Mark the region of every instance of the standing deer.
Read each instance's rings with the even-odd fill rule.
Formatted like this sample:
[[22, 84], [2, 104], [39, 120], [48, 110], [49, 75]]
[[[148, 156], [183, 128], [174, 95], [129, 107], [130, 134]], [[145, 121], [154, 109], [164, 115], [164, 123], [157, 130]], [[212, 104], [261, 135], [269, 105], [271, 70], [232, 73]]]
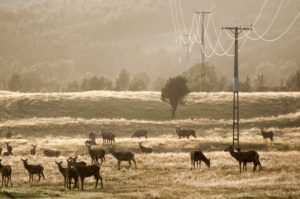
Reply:
[[114, 150], [114, 147], [110, 148], [109, 147], [109, 151], [112, 155], [112, 156], [116, 158], [118, 162], [118, 170], [120, 170], [120, 165], [122, 161], [127, 161], [129, 162], [129, 166], [128, 169], [130, 168], [131, 164], [131, 159], [134, 163], [135, 165], [136, 170], [137, 169], [136, 162], [134, 158], [134, 153], [125, 151], [121, 151], [117, 152]]
[[182, 130], [178, 127], [174, 128], [176, 129], [176, 132], [180, 140], [182, 136], [183, 138], [187, 137], [189, 139], [190, 136], [194, 136], [192, 137], [196, 138], [195, 131], [193, 130], [184, 130], [184, 129]]
[[96, 181], [95, 186], [96, 189], [97, 187], [99, 179], [101, 183], [101, 188], [103, 188], [102, 176], [101, 178], [100, 173], [100, 168], [99, 166], [94, 164], [92, 165], [85, 166], [77, 164], [76, 165], [76, 160], [75, 162], [73, 158], [72, 160], [67, 160], [69, 161], [67, 162], [71, 161], [70, 162], [74, 168], [77, 174], [80, 178], [81, 182], [81, 188], [83, 191], [84, 183], [84, 179], [87, 177], [95, 176], [94, 177]]
[[56, 165], [57, 163], [58, 169], [63, 176], [64, 178], [64, 187], [66, 187], [70, 189], [71, 189], [71, 183], [72, 179], [74, 179], [74, 183], [73, 190], [76, 186], [78, 187], [77, 185], [78, 181], [78, 176], [75, 170], [68, 165], [68, 167], [66, 168], [62, 167], [62, 160], [61, 162], [57, 162], [55, 161]]
[[195, 168], [195, 162], [197, 163], [197, 167], [198, 167], [200, 163], [200, 169], [201, 167], [201, 161], [206, 162], [204, 163], [208, 166], [206, 167], [210, 167], [210, 159], [207, 159], [204, 155], [202, 151], [192, 151], [190, 152], [191, 160], [191, 170], [193, 166], [194, 170]]
[[109, 132], [101, 131], [101, 135], [103, 140], [103, 144], [107, 143], [110, 144], [114, 144], [115, 142], [115, 134], [111, 132]]
[[6, 156], [13, 155], [12, 151], [12, 147], [9, 142], [3, 142], [6, 144], [7, 150], [7, 151], [3, 153], [3, 156]]
[[6, 187], [7, 187], [10, 181], [10, 185], [12, 188], [12, 183], [11, 176], [12, 170], [10, 165], [2, 165], [1, 160], [0, 158], [0, 170], [2, 177], [2, 185], [3, 187], [3, 182]]
[[230, 146], [223, 151], [225, 151], [230, 152], [231, 156], [235, 158], [239, 163], [240, 172], [241, 174], [241, 165], [243, 162], [243, 170], [246, 171], [246, 166], [248, 162], [253, 162], [254, 166], [253, 168], [253, 172], [256, 171], [257, 165], [259, 166], [259, 171], [263, 170], [259, 159], [259, 154], [255, 151], [251, 151], [241, 152], [239, 151], [235, 152], [233, 146]]
[[42, 176], [44, 180], [45, 178], [43, 172], [44, 169], [42, 165], [40, 164], [36, 165], [32, 165], [28, 164], [27, 160], [29, 159], [21, 159], [23, 163], [26, 170], [28, 171], [29, 175], [29, 184], [31, 180], [33, 183], [33, 174], [37, 174], [39, 176], [38, 183], [40, 180], [41, 176]]
[[92, 160], [92, 164], [96, 162], [98, 162], [99, 157], [101, 161], [101, 165], [104, 160], [105, 162], [105, 151], [102, 149], [91, 149], [91, 145], [88, 145], [87, 143], [88, 152]]
[[33, 147], [30, 151], [31, 156], [32, 155], [35, 155], [36, 153], [36, 149], [37, 145], [30, 145]]
[[261, 132], [262, 135], [264, 140], [267, 140], [268, 138], [272, 141], [273, 141], [273, 137], [274, 133], [271, 131], [264, 131], [264, 129], [262, 128], [260, 128]]

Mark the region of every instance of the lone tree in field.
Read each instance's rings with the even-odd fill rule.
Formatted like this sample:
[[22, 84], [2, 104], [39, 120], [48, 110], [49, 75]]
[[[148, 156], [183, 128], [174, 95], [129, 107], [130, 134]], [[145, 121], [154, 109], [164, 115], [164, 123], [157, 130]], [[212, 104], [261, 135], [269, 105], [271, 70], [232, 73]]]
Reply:
[[187, 86], [187, 80], [185, 77], [181, 76], [175, 76], [177, 77], [169, 78], [169, 79], [166, 84], [162, 89], [161, 94], [161, 100], [165, 102], [167, 102], [171, 105], [172, 113], [172, 119], [175, 119], [175, 113], [179, 104], [183, 104], [185, 98], [189, 93], [190, 92]]

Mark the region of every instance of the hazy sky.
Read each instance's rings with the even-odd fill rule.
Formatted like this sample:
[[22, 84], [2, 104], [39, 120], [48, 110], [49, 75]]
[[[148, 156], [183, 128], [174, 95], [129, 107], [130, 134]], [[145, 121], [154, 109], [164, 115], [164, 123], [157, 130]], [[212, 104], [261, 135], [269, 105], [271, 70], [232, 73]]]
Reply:
[[[131, 73], [144, 71], [153, 77], [162, 76], [168, 76], [180, 73], [184, 70], [184, 53], [178, 51], [176, 47], [176, 36], [172, 22], [170, 3], [175, 6], [175, 0], [47, 0], [0, 0], [0, 68], [8, 67], [12, 70], [18, 70], [18, 68], [29, 68], [49, 73], [53, 70], [61, 70], [62, 77], [69, 79], [80, 77], [90, 73], [114, 78], [122, 68], [127, 68]], [[266, 71], [270, 77], [268, 81], [279, 81], [282, 73], [286, 75], [300, 67], [300, 59], [299, 55], [300, 45], [300, 18], [286, 35], [276, 42], [270, 43], [262, 41], [247, 41], [240, 53], [240, 66], [241, 76], [252, 75]], [[227, 26], [250, 26], [256, 18], [264, 2], [263, 0], [182, 0], [183, 20], [188, 30], [190, 27], [194, 10], [213, 10], [213, 17], [216, 27]], [[283, 0], [282, 6], [276, 19], [265, 36], [271, 39], [282, 33], [300, 11], [300, 0]], [[282, 0], [269, 0], [255, 27], [258, 33], [263, 33], [271, 22]], [[206, 60], [215, 65], [218, 71], [230, 77], [232, 73], [233, 58], [226, 56], [221, 57], [213, 56]], [[191, 63], [199, 62], [200, 45], [195, 45], [191, 52]], [[211, 19], [208, 28], [208, 35], [212, 43], [216, 44], [216, 37]], [[225, 48], [232, 40], [224, 33], [220, 40]], [[178, 21], [182, 31], [182, 21]]]

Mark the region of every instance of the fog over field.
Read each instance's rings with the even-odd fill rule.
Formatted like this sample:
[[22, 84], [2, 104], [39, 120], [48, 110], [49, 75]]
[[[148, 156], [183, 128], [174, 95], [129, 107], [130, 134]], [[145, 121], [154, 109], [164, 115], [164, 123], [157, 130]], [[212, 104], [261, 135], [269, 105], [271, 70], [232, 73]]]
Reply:
[[[107, 1], [103, 0], [17, 0], [13, 1], [4, 0], [0, 1], [0, 43], [0, 73], [9, 74], [13, 71], [35, 71], [44, 78], [68, 81], [84, 77], [89, 74], [94, 74], [108, 77], [114, 79], [122, 68], [126, 68], [130, 73], [145, 72], [152, 78], [163, 76], [167, 77], [180, 73], [185, 69], [184, 64], [185, 54], [176, 50], [176, 35], [172, 24], [171, 7], [175, 8], [174, 1], [160, 0], [128, 0], [124, 1], [116, 0]], [[267, 43], [261, 40], [253, 41], [248, 40], [240, 53], [240, 67], [242, 80], [248, 75], [252, 77], [263, 72], [269, 85], [279, 85], [281, 80], [300, 68], [300, 59], [298, 55], [300, 48], [300, 20], [296, 20], [292, 28], [278, 41], [271, 43]], [[214, 12], [207, 30], [210, 39], [214, 45], [216, 40], [212, 22], [213, 19], [216, 27], [241, 25], [247, 27], [253, 24], [263, 5], [264, 1], [258, 0], [247, 0], [243, 1], [235, 0], [187, 0], [182, 2], [183, 19], [187, 28], [190, 28], [194, 10], [209, 10]], [[298, 13], [300, 6], [299, 0], [273, 0], [268, 1], [254, 28], [261, 34], [268, 30], [264, 37], [268, 39], [274, 38], [283, 33]], [[233, 58], [226, 56], [221, 57], [213, 56], [206, 60], [215, 66], [217, 71], [230, 78], [232, 74]], [[194, 45], [191, 54], [191, 64], [199, 63], [200, 58], [200, 50], [199, 45]], [[232, 40], [224, 33], [220, 41], [227, 48]], [[273, 25], [269, 27], [280, 5], [281, 9], [274, 21]], [[207, 43], [207, 53], [212, 51]], [[184, 33], [182, 22], [179, 26]], [[229, 52], [233, 54], [233, 49]]]

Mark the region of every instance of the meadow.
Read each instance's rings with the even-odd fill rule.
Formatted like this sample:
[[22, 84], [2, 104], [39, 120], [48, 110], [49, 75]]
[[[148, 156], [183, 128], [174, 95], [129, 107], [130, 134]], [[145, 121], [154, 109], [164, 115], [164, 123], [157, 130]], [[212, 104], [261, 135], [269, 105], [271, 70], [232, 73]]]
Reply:
[[[0, 92], [0, 129], [2, 133], [0, 147], [5, 148], [4, 142], [9, 141], [13, 147], [13, 156], [1, 157], [2, 163], [12, 165], [13, 171], [12, 179], [14, 184], [12, 188], [0, 188], [0, 198], [300, 198], [300, 93], [241, 93], [241, 141], [242, 150], [256, 149], [259, 153], [264, 171], [258, 172], [252, 172], [252, 164], [248, 164], [247, 172], [240, 174], [237, 161], [232, 158], [229, 153], [223, 151], [232, 141], [231, 119], [232, 93], [192, 93], [185, 105], [179, 107], [176, 120], [169, 120], [170, 114], [170, 105], [160, 102], [158, 92], [122, 92], [51, 93], [22, 93]], [[93, 129], [97, 131], [97, 143], [96, 148], [102, 148], [108, 151], [108, 145], [103, 145], [99, 135], [99, 130], [112, 130], [117, 136], [115, 148], [119, 150], [128, 150], [134, 152], [137, 163], [137, 169], [131, 168], [127, 170], [127, 163], [122, 163], [122, 169], [117, 171], [117, 162], [110, 154], [106, 154], [106, 161], [101, 166], [101, 175], [104, 180], [104, 189], [94, 189], [94, 178], [86, 180], [85, 190], [66, 190], [63, 186], [63, 178], [57, 168], [55, 161], [63, 160], [65, 167], [67, 157], [78, 155], [78, 159], [91, 162], [84, 142], [87, 138], [88, 132]], [[40, 182], [28, 183], [28, 175], [23, 166], [21, 158], [29, 158], [29, 163], [41, 163], [45, 168], [45, 179]], [[195, 149], [202, 150], [212, 163], [209, 169], [203, 162], [201, 169], [191, 170], [189, 152]], [[197, 138], [179, 139], [174, 132], [177, 125], [183, 128], [193, 128], [196, 132]], [[260, 133], [259, 126], [275, 132], [274, 142], [264, 141]], [[141, 128], [149, 130], [149, 139], [143, 139], [129, 138], [134, 131]], [[62, 151], [62, 155], [57, 158], [44, 157], [42, 151], [49, 148]], [[141, 140], [145, 146], [153, 147], [153, 154], [142, 154], [137, 146]], [[37, 156], [29, 155], [31, 144], [37, 144]], [[13, 133], [13, 137], [9, 139], [3, 137], [5, 130], [9, 127]]]

